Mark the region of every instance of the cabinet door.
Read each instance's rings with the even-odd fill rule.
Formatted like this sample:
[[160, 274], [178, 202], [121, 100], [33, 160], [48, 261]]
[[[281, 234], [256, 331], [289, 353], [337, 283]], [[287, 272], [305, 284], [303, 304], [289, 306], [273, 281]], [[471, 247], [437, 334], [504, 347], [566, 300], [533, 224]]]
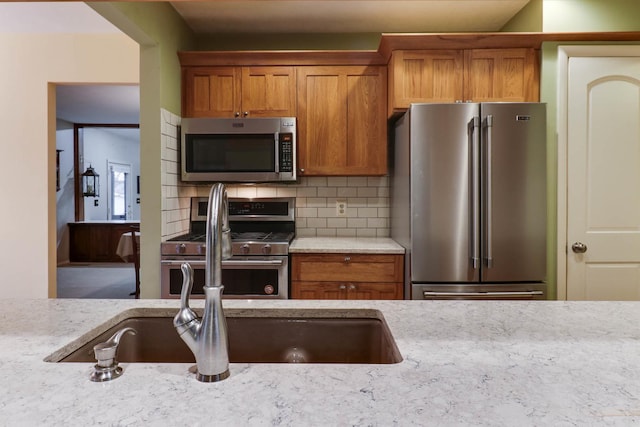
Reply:
[[342, 283], [332, 282], [299, 281], [298, 281], [292, 281], [291, 288], [291, 295], [292, 299], [314, 299], [337, 300], [347, 299], [347, 285]]
[[537, 53], [534, 49], [520, 48], [513, 49], [480, 49], [466, 50], [465, 55], [465, 99], [475, 102], [492, 102], [496, 101], [511, 102], [539, 102], [539, 77]]
[[298, 162], [301, 174], [305, 176], [320, 175], [384, 175], [387, 171], [386, 117], [385, 111], [386, 97], [386, 69], [382, 67], [336, 66], [298, 68], [297, 82], [298, 88]]
[[347, 285], [347, 299], [370, 300], [396, 300], [403, 299], [403, 283], [351, 283]]
[[70, 239], [69, 243], [70, 257], [69, 256], [71, 262], [89, 262], [93, 261], [92, 245], [93, 237], [91, 234], [91, 228], [82, 224], [68, 224]]
[[292, 117], [296, 115], [296, 77], [294, 67], [242, 67], [242, 115], [250, 117]]
[[312, 299], [335, 300], [353, 299], [354, 300], [399, 300], [403, 299], [402, 283], [359, 283], [308, 281], [293, 281], [291, 289], [292, 299]]
[[393, 51], [389, 67], [390, 73], [389, 82], [389, 116], [395, 111], [407, 109], [411, 103], [426, 102], [454, 102], [464, 100], [463, 93], [463, 78], [464, 56], [462, 50], [419, 50], [403, 51]]
[[237, 67], [195, 67], [183, 69], [183, 117], [233, 117], [242, 110], [240, 104], [241, 98], [241, 69]]

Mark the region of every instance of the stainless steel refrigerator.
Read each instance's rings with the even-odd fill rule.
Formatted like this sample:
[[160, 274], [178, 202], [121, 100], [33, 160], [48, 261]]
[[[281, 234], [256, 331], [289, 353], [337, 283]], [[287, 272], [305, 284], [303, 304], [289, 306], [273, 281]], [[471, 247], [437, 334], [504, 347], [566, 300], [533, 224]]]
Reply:
[[405, 281], [405, 299], [546, 299], [546, 105], [539, 103], [458, 103], [454, 104], [414, 104], [395, 122], [394, 155], [391, 182], [391, 236], [406, 249]]

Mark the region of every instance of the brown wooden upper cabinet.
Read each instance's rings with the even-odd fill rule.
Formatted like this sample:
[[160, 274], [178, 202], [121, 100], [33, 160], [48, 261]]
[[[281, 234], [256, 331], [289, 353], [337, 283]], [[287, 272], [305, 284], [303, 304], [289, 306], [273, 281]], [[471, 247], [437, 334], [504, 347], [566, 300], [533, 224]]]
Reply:
[[505, 49], [433, 50], [396, 50], [392, 54], [389, 66], [389, 94], [388, 115], [405, 110], [412, 102], [490, 102], [495, 101], [518, 102], [539, 102], [539, 68], [538, 51], [530, 48], [510, 48]]
[[387, 173], [387, 132], [386, 107], [387, 77], [386, 66], [310, 66], [297, 68], [298, 118], [298, 166], [300, 176], [310, 176], [383, 175]]
[[289, 117], [296, 116], [296, 99], [295, 68], [283, 66], [259, 66], [233, 67], [213, 66], [211, 67], [187, 67], [183, 69], [183, 87], [182, 108], [184, 117]]

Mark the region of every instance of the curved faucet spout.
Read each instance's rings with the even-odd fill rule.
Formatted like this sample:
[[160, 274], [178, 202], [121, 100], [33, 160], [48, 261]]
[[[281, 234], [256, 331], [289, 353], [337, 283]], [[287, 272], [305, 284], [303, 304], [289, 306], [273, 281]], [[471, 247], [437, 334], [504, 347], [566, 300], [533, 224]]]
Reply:
[[198, 320], [195, 314], [189, 307], [189, 297], [193, 283], [192, 272], [190, 265], [184, 263], [182, 268], [183, 278], [183, 287], [181, 295], [181, 308], [174, 320], [174, 325], [181, 338], [185, 341], [196, 358], [197, 368], [197, 380], [204, 382], [213, 382], [222, 380], [229, 376], [228, 340], [226, 320], [224, 314], [221, 301], [223, 288], [221, 277], [222, 269], [221, 264], [223, 259], [231, 258], [231, 246], [226, 189], [223, 184], [217, 183], [212, 186], [209, 197], [206, 228], [206, 261], [205, 284], [203, 288], [205, 295], [205, 305], [202, 320]]
[[206, 266], [205, 287], [217, 287], [222, 286], [221, 277], [221, 260], [231, 258], [231, 249], [230, 230], [228, 216], [228, 203], [225, 185], [221, 183], [217, 183], [212, 186], [209, 197], [207, 213], [206, 230]]

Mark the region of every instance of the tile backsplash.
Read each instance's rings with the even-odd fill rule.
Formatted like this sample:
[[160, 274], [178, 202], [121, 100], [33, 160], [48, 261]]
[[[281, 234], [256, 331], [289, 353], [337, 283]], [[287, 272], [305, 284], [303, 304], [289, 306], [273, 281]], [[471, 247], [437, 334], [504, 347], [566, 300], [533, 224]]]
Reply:
[[[390, 233], [389, 208], [389, 177], [302, 177], [294, 184], [227, 185], [228, 197], [296, 197], [296, 236], [379, 237], [388, 237]], [[189, 228], [190, 202], [191, 197], [208, 196], [210, 186], [204, 185], [183, 184], [179, 179], [178, 136], [177, 131], [180, 121], [180, 117], [162, 109], [162, 209], [163, 239], [173, 237], [187, 232]], [[346, 202], [347, 208], [344, 215], [338, 216], [336, 207], [337, 201]]]

